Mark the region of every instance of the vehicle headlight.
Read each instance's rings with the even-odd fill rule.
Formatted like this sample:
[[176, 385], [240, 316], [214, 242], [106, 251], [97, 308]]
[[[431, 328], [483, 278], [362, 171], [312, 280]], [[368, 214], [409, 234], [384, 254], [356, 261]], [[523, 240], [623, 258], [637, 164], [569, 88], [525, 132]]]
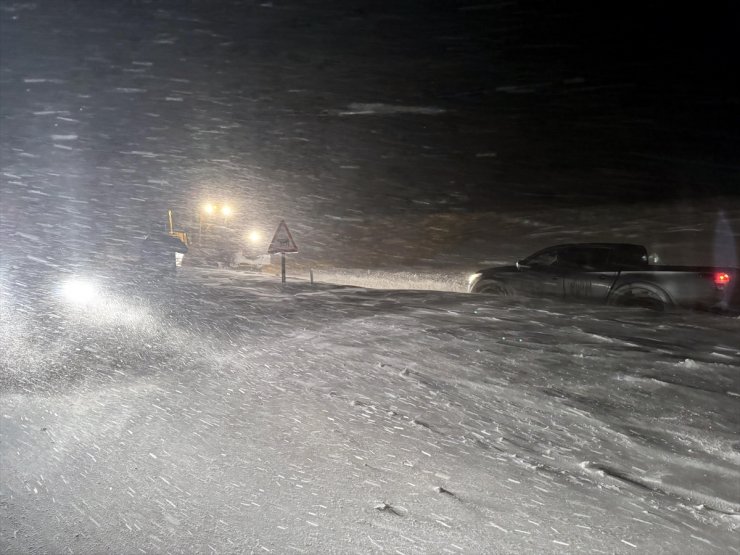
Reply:
[[79, 278], [71, 278], [62, 283], [61, 290], [63, 297], [69, 302], [76, 304], [87, 304], [95, 300], [99, 296], [99, 291], [97, 287], [93, 282]]
[[477, 273], [471, 274], [468, 278], [468, 285], [470, 285], [476, 281], [480, 278], [482, 274], [479, 272], [475, 272]]

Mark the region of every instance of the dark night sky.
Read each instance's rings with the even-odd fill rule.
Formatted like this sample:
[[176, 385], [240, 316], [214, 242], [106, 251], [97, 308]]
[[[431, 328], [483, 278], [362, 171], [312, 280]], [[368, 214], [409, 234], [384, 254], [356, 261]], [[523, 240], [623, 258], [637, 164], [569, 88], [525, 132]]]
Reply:
[[[268, 218], [280, 215], [315, 221], [329, 214], [490, 209], [539, 202], [583, 204], [738, 195], [740, 118], [736, 71], [737, 4], [729, 2], [682, 8], [668, 2], [560, 2], [525, 0], [507, 2], [325, 1], [172, 0], [99, 2], [90, 0], [4, 2], [0, 14], [0, 153], [5, 174], [2, 181], [3, 221], [14, 230], [27, 221], [95, 227], [104, 221], [106, 230], [141, 216], [142, 222], [171, 205], [190, 215], [205, 194], [242, 194]], [[351, 103], [379, 103], [442, 109], [441, 115], [339, 116]]]

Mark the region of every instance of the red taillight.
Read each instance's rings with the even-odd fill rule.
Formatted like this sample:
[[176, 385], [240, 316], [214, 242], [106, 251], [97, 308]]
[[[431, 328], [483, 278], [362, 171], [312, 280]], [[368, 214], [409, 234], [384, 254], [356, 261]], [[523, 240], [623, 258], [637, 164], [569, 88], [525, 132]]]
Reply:
[[722, 286], [729, 284], [731, 278], [729, 274], [725, 272], [717, 272], [714, 276], [714, 284]]

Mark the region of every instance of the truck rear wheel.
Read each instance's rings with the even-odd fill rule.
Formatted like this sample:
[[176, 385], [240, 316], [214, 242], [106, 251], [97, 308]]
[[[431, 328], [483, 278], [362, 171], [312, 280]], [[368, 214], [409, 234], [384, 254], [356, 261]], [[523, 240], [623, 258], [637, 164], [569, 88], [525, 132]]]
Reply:
[[666, 311], [668, 303], [655, 292], [648, 289], [636, 287], [627, 289], [623, 291], [618, 291], [610, 300], [610, 304], [619, 306], [644, 308], [660, 312]]

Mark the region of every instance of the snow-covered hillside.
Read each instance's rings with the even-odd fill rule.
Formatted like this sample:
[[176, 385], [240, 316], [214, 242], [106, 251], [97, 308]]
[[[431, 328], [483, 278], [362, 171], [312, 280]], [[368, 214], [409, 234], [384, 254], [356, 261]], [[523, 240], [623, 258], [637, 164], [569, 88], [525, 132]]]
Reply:
[[187, 267], [174, 282], [133, 288], [120, 282], [101, 285], [104, 295], [82, 305], [68, 302], [53, 285], [39, 278], [33, 293], [10, 277], [2, 282], [0, 377], [0, 548], [3, 552], [98, 553], [577, 553], [740, 553], [740, 319], [690, 313], [657, 314], [644, 311], [498, 299], [457, 293], [379, 290], [290, 282], [284, 287], [271, 278]]

